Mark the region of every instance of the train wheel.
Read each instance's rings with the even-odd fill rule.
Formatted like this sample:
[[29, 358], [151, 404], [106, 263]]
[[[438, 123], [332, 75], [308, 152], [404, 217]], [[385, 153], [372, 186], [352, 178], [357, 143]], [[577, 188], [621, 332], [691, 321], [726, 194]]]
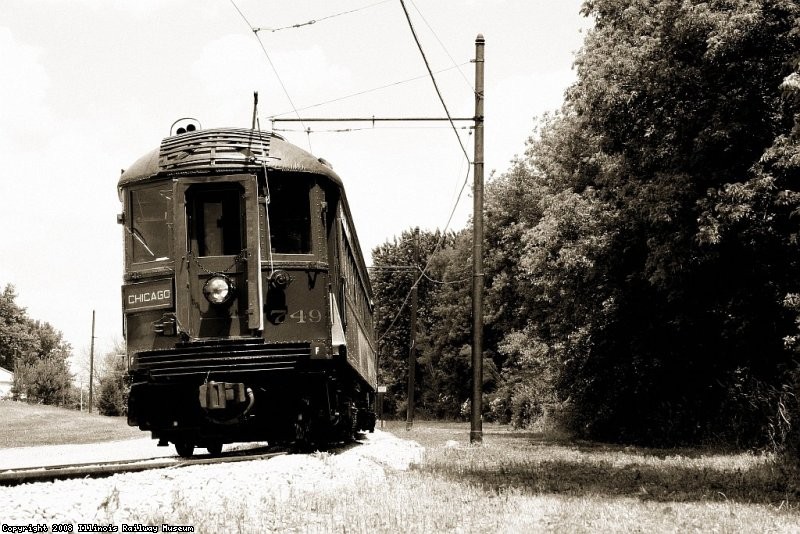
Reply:
[[295, 424], [295, 440], [293, 446], [294, 449], [299, 452], [311, 452], [319, 448], [318, 435], [316, 431], [316, 425], [312, 424], [310, 418], [306, 418], [297, 421]]
[[217, 456], [221, 454], [223, 446], [222, 442], [212, 442], [207, 445], [206, 448], [209, 454], [213, 456]]
[[312, 445], [309, 440], [310, 436], [310, 430], [309, 425], [302, 421], [295, 422], [295, 433], [294, 448], [300, 452], [306, 452], [312, 450]]
[[176, 452], [177, 452], [179, 456], [186, 458], [192, 457], [195, 447], [193, 443], [186, 441], [180, 441], [175, 443]]

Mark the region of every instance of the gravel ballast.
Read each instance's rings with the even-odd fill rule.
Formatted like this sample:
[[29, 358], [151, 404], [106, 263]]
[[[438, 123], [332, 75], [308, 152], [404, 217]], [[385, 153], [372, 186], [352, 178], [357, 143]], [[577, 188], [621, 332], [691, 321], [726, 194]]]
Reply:
[[[206, 509], [210, 507], [233, 506], [239, 514], [258, 509], [265, 502], [278, 503], [318, 492], [330, 492], [356, 483], [366, 485], [380, 484], [386, 478], [387, 470], [404, 470], [421, 461], [423, 448], [415, 443], [378, 430], [367, 435], [360, 443], [340, 452], [284, 455], [262, 460], [171, 468], [117, 475], [106, 478], [57, 481], [0, 488], [0, 522], [8, 525], [47, 524], [49, 528], [53, 523], [108, 525], [135, 524], [145, 518], [159, 517], [168, 521], [175, 502], [180, 500], [182, 509]], [[45, 465], [174, 455], [173, 449], [157, 448], [151, 440], [132, 440], [123, 442], [7, 449], [0, 451], [0, 470], [31, 465]]]

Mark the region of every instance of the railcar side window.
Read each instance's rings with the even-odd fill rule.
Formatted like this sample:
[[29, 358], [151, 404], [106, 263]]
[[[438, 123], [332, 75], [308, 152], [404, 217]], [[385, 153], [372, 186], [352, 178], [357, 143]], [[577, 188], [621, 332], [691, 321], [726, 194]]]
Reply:
[[132, 190], [130, 194], [130, 226], [126, 226], [128, 237], [130, 245], [132, 263], [139, 263], [157, 261], [172, 258], [172, 238], [173, 222], [172, 191], [171, 184], [158, 184], [158, 185]]
[[191, 190], [187, 197], [187, 210], [190, 217], [189, 228], [191, 248], [198, 256], [211, 256], [234, 255], [241, 253], [243, 240], [243, 231], [241, 201], [242, 192], [240, 187], [226, 188], [202, 189]]
[[269, 184], [270, 201], [268, 206], [271, 248], [273, 253], [286, 254], [308, 254], [312, 252], [311, 245], [310, 182], [306, 179], [290, 177], [277, 180], [270, 179]]

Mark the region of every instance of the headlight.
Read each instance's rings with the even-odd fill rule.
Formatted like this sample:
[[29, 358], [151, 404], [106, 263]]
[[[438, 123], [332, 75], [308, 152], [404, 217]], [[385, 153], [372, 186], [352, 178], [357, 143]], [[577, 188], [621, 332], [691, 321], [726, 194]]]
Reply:
[[226, 303], [233, 298], [235, 291], [235, 287], [231, 279], [223, 275], [214, 275], [206, 281], [203, 287], [203, 293], [205, 297], [210, 303], [219, 305]]

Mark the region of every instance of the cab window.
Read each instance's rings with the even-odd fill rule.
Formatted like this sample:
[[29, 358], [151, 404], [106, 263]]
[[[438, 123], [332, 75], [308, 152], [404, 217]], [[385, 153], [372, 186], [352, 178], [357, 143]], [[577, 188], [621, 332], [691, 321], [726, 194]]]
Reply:
[[191, 250], [199, 256], [211, 256], [238, 255], [243, 249], [243, 227], [241, 202], [242, 196], [241, 187], [235, 186], [207, 188], [201, 187], [192, 188], [187, 195], [187, 206], [189, 217], [188, 231]]
[[173, 228], [172, 189], [171, 184], [166, 183], [135, 189], [130, 192], [129, 204], [130, 221], [126, 228], [132, 263], [140, 263], [164, 260], [172, 258], [172, 234]]
[[281, 176], [274, 180], [274, 175], [269, 180], [269, 190], [270, 200], [268, 206], [271, 252], [279, 254], [310, 254], [312, 250], [311, 227], [310, 196], [311, 182], [303, 177]]

